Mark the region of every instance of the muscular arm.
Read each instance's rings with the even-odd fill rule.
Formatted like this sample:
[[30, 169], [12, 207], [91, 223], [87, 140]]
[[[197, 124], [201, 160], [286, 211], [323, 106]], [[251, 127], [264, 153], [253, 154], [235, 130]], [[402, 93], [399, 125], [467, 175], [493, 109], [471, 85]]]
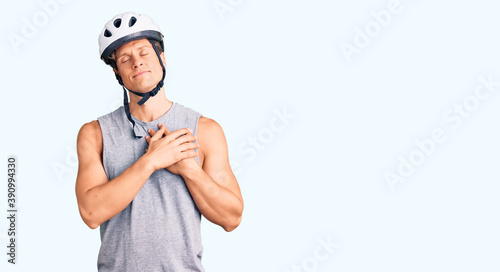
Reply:
[[158, 135], [155, 139], [155, 145], [149, 147], [148, 151], [120, 175], [114, 179], [108, 181], [102, 162], [102, 155], [103, 147], [101, 130], [97, 120], [83, 126], [78, 134], [77, 146], [79, 166], [76, 184], [76, 194], [80, 213], [83, 220], [90, 228], [96, 228], [125, 209], [133, 199], [153, 172], [158, 169], [164, 168], [184, 158], [193, 158], [197, 155], [193, 150], [196, 144], [181, 144], [194, 140], [194, 136], [186, 137], [182, 140], [175, 140], [180, 134], [190, 134], [187, 129], [177, 130], [168, 137], [162, 138]]
[[197, 164], [191, 164], [187, 171], [181, 173], [190, 192], [200, 212], [210, 221], [222, 227], [227, 231], [231, 231], [235, 229], [241, 221], [243, 209], [243, 201], [238, 183], [230, 167], [226, 140], [222, 128], [212, 119], [201, 117], [198, 124], [197, 142], [199, 143], [201, 152], [203, 152], [204, 158], [203, 169]]
[[80, 213], [83, 220], [90, 228], [94, 229], [120, 212], [127, 207], [153, 172], [152, 168], [147, 166], [146, 160], [142, 157], [120, 175], [109, 182], [103, 167], [102, 158], [103, 145], [100, 127], [97, 121], [86, 124], [80, 130], [77, 141], [77, 146], [79, 166], [76, 184], [76, 194]]

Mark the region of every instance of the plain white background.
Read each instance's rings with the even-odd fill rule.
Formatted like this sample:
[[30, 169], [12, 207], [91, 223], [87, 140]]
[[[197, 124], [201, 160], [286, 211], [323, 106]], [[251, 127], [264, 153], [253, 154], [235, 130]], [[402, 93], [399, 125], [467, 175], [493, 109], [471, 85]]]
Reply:
[[[3, 1], [0, 47], [1, 100], [0, 169], [3, 176], [0, 188], [0, 206], [6, 215], [7, 157], [14, 154], [18, 161], [18, 266], [9, 265], [5, 256], [0, 258], [0, 271], [95, 271], [100, 242], [99, 231], [89, 229], [80, 218], [74, 192], [77, 164], [75, 156], [77, 133], [83, 124], [111, 111], [122, 104], [122, 91], [109, 68], [99, 59], [97, 38], [105, 23], [116, 14], [131, 11], [148, 14], [159, 24], [165, 35], [167, 67], [166, 94], [169, 99], [190, 107], [215, 120], [223, 127], [228, 143], [231, 161], [241, 187], [245, 203], [244, 218], [239, 228], [229, 233], [205, 220], [202, 224], [204, 251], [203, 263], [207, 271], [338, 271], [433, 272], [498, 271], [500, 248], [498, 209], [500, 203], [499, 142], [500, 87], [496, 85], [485, 99], [474, 99], [474, 91], [484, 78], [500, 83], [500, 50], [498, 2], [493, 0], [461, 1], [362, 0], [354, 1], [228, 1], [82, 1]], [[411, 156], [418, 166], [391, 190], [385, 176], [388, 171], [397, 174], [402, 160], [409, 161]], [[415, 142], [430, 138], [435, 128], [444, 131], [446, 140], [437, 144], [424, 157]], [[4, 215], [0, 223], [0, 243], [6, 252], [7, 221]], [[398, 6], [397, 12], [383, 18], [388, 5]], [[329, 240], [337, 246], [327, 251], [320, 242]], [[357, 48], [348, 58], [343, 49], [348, 45]], [[462, 103], [467, 110], [460, 115], [453, 111]], [[446, 121], [445, 114], [455, 117], [454, 122]], [[223, 12], [213, 5], [231, 7]], [[26, 32], [32, 22], [36, 29]]]

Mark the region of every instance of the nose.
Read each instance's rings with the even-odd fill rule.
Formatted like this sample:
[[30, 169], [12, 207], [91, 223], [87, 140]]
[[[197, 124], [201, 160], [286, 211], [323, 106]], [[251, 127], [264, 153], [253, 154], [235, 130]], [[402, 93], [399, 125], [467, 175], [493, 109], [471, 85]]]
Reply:
[[141, 57], [139, 56], [134, 56], [133, 59], [133, 67], [134, 69], [138, 68], [143, 65], [143, 61]]

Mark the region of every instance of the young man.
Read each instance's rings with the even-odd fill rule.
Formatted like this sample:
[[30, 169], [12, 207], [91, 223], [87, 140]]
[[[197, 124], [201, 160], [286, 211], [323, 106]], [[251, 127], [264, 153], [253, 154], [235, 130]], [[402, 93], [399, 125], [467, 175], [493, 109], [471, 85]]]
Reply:
[[[163, 36], [158, 27], [149, 17], [129, 12], [118, 15], [106, 24], [99, 38], [101, 58], [113, 68], [117, 80], [124, 88], [124, 106], [81, 127], [77, 141], [79, 167], [76, 185], [76, 194], [81, 218], [92, 229], [100, 226], [101, 240], [98, 262], [98, 271], [204, 271], [201, 262], [203, 248], [201, 242], [200, 227], [201, 215], [228, 231], [234, 230], [241, 221], [243, 206], [242, 196], [236, 179], [230, 168], [226, 141], [221, 127], [213, 120], [202, 116], [197, 112], [167, 99], [163, 85], [165, 74], [165, 59], [163, 51]], [[127, 92], [131, 98], [129, 106]]]

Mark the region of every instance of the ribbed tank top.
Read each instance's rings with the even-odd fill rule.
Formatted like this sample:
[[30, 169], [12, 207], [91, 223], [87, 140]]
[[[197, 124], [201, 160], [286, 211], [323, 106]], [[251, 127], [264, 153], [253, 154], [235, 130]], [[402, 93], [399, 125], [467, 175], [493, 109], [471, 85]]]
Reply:
[[[157, 271], [204, 271], [201, 262], [203, 249], [200, 229], [201, 215], [181, 176], [173, 174], [165, 169], [161, 169], [154, 172], [143, 186], [132, 202], [121, 212], [100, 226], [101, 245], [98, 257], [98, 271], [142, 272]], [[136, 138], [122, 106], [113, 112], [98, 118], [102, 133], [103, 141], [103, 163], [105, 171], [109, 180], [114, 179], [141, 157], [148, 145], [144, 137]], [[171, 108], [161, 117], [151, 122], [144, 122], [132, 116], [136, 125], [136, 134], [146, 137], [148, 129], [158, 130], [158, 124], [162, 123], [172, 132], [181, 128], [191, 128], [196, 136], [198, 120], [201, 114], [174, 101]], [[197, 155], [196, 160], [200, 162]]]

